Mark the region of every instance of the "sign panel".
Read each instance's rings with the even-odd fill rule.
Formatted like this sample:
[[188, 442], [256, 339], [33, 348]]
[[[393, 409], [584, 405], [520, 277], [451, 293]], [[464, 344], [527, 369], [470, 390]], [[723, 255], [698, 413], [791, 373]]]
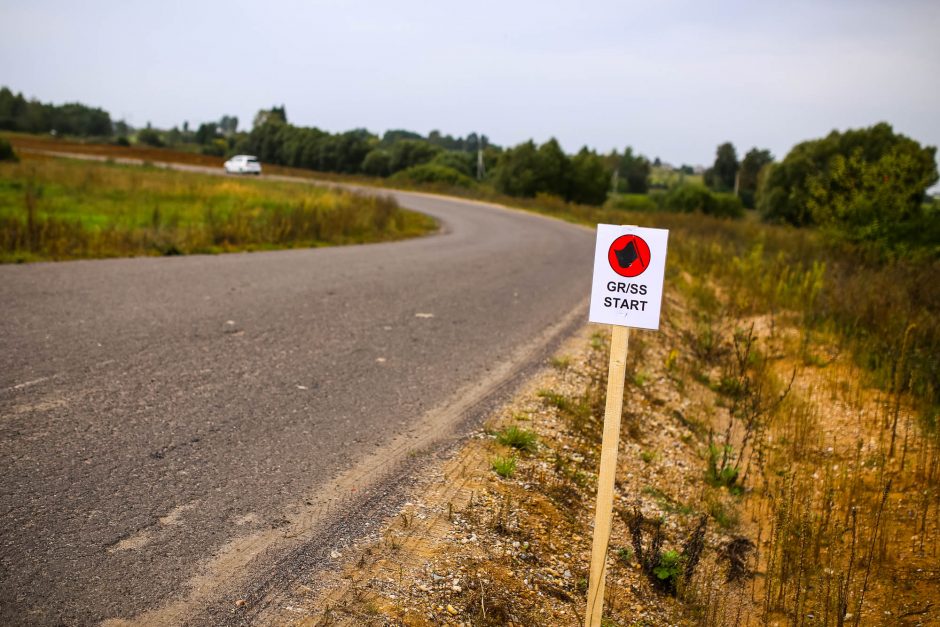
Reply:
[[655, 330], [659, 328], [668, 236], [668, 230], [638, 227], [598, 224], [589, 319], [592, 322]]

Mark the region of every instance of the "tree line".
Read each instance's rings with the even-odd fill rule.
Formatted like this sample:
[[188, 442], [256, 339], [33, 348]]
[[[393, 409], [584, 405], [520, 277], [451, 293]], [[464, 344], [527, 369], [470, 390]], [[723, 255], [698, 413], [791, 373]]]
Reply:
[[391, 178], [395, 181], [453, 187], [487, 187], [505, 195], [526, 198], [550, 196], [572, 203], [609, 206], [632, 210], [696, 212], [727, 218], [742, 217], [745, 209], [754, 209], [765, 221], [825, 229], [855, 241], [917, 242], [940, 249], [940, 209], [925, 193], [938, 179], [935, 147], [925, 147], [881, 123], [868, 128], [829, 133], [828, 137], [799, 143], [778, 163], [769, 150], [753, 147], [739, 160], [735, 146], [730, 141], [717, 146], [714, 162], [703, 173], [700, 183], [692, 183], [692, 166], [680, 166], [675, 184], [652, 183], [652, 174], [669, 169], [657, 158], [652, 160], [628, 147], [604, 155], [586, 146], [569, 155], [554, 137], [539, 145], [531, 140], [503, 149], [481, 134], [456, 137], [432, 130], [427, 136], [404, 129], [389, 130], [380, 136], [362, 128], [336, 133], [290, 123], [284, 104], [257, 112], [250, 130], [240, 130], [238, 117], [229, 115], [191, 128], [187, 121], [166, 131], [150, 127], [134, 129], [124, 121], [112, 121], [107, 111], [75, 103], [55, 105], [28, 100], [5, 87], [0, 90], [0, 129], [108, 138], [117, 143], [180, 147], [220, 156], [244, 153], [257, 155], [262, 162], [326, 172]]
[[28, 100], [20, 93], [14, 94], [8, 87], [1, 87], [0, 92], [0, 129], [4, 130], [31, 133], [48, 133], [53, 132], [58, 134], [87, 137], [92, 136], [110, 136], [113, 131], [111, 118], [109, 113], [99, 108], [94, 108], [78, 103], [68, 103], [61, 105], [46, 104], [34, 99]]

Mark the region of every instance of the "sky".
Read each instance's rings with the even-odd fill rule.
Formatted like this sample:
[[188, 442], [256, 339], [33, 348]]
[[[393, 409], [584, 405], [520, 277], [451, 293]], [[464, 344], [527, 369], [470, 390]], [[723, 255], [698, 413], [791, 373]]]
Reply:
[[236, 115], [245, 129], [259, 109], [285, 104], [290, 122], [336, 132], [362, 127], [378, 133], [395, 128], [460, 135], [479, 131], [501, 146], [556, 137], [568, 153], [585, 145], [603, 152], [626, 147], [673, 164], [711, 164], [718, 143], [732, 141], [741, 157], [751, 147], [768, 148], [779, 159], [799, 141], [821, 137], [834, 129], [858, 128], [884, 121], [923, 144], [940, 146], [940, 2], [920, 0], [775, 2], [625, 1], [339, 1], [204, 1], [0, 0], [0, 84], [46, 102], [79, 102], [100, 107], [138, 127], [149, 123], [162, 128]]

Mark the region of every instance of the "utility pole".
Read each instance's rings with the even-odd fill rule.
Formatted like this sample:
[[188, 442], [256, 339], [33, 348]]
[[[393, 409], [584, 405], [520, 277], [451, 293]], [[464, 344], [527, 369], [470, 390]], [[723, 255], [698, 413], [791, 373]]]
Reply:
[[477, 155], [477, 180], [482, 180], [485, 175], [485, 167], [483, 155], [483, 144], [482, 135], [478, 134], [477, 139], [478, 148]]

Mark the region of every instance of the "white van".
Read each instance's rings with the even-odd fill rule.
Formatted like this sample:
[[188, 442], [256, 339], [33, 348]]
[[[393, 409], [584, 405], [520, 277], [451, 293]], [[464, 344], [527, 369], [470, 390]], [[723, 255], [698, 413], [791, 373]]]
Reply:
[[236, 155], [224, 163], [224, 168], [227, 173], [232, 174], [248, 174], [261, 175], [261, 165], [257, 157], [250, 155]]

